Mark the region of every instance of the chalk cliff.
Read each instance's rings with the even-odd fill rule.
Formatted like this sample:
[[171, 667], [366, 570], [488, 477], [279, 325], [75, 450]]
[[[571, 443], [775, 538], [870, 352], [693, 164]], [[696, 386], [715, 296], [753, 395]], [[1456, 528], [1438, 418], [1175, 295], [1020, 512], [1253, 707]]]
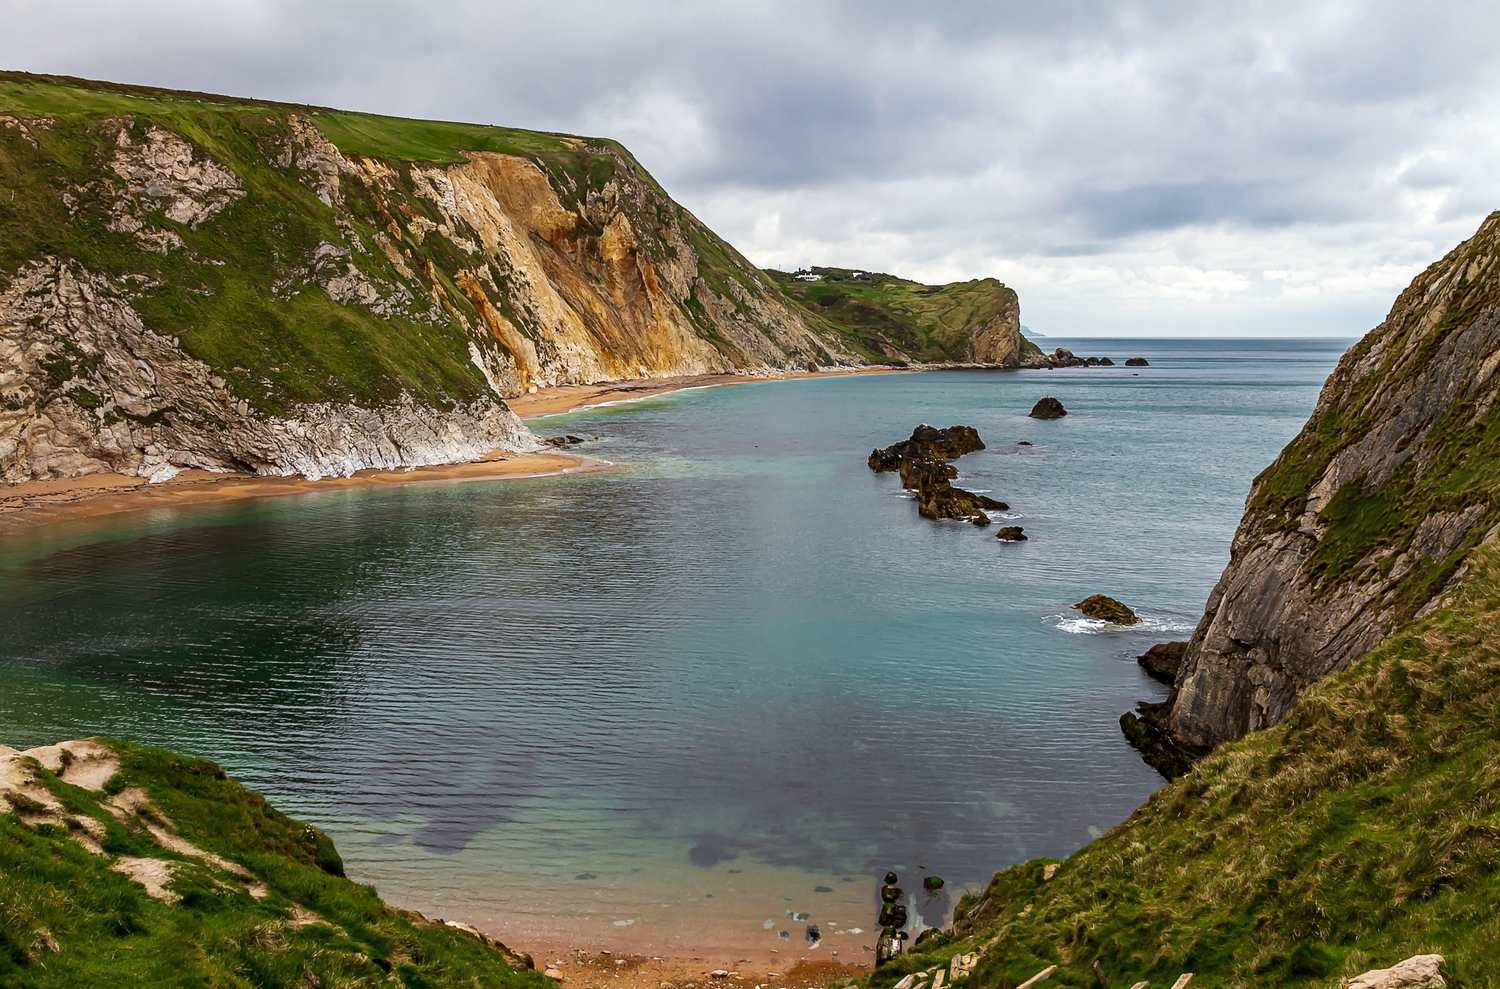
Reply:
[[1500, 324], [1500, 213], [1495, 213], [1467, 240], [1416, 278], [1397, 300], [1386, 320], [1346, 353], [1327, 382], [1307, 426], [1255, 482], [1225, 570], [1186, 649], [1169, 702], [1126, 717], [1127, 735], [1152, 735], [1189, 757], [1281, 721], [1307, 687], [1351, 665], [1408, 620], [1433, 608], [1462, 581], [1467, 553], [1500, 529]]
[[504, 399], [555, 384], [734, 371], [757, 373], [860, 364], [880, 354], [830, 322], [811, 318], [771, 280], [670, 199], [624, 149], [609, 141], [488, 127], [407, 120], [14, 73], [0, 75], [0, 241], [0, 476], [12, 483], [110, 470], [160, 478], [184, 467], [315, 476], [467, 459], [491, 449], [530, 449], [536, 443]]

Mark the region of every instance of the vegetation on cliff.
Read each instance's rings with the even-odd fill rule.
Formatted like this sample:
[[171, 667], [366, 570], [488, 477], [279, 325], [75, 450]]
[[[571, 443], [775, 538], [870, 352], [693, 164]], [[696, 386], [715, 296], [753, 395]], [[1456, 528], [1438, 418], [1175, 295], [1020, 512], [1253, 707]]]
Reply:
[[985, 890], [958, 903], [958, 939], [935, 953], [911, 956], [874, 974], [869, 984], [880, 988], [959, 953], [983, 952], [976, 969], [958, 989], [1009, 989], [1051, 964], [1060, 966], [1048, 985], [1096, 988], [1092, 965], [1097, 959], [1112, 987], [1146, 980], [1160, 989], [1185, 971], [1208, 984], [1223, 987], [1338, 986], [1340, 979], [1422, 952], [1443, 953], [1450, 987], [1500, 987], [1494, 947], [1500, 943], [1500, 601], [1500, 546], [1489, 544], [1474, 552], [1463, 587], [1433, 613], [1403, 629], [1354, 666], [1311, 689], [1281, 725], [1225, 746], [1158, 793], [1122, 824], [1057, 866], [1052, 879], [1044, 879], [1047, 862], [1035, 861], [999, 872]]
[[[1019, 306], [1015, 291], [991, 277], [933, 287], [888, 274], [860, 272], [848, 269], [815, 267], [808, 270], [820, 278], [816, 281], [801, 281], [793, 274], [773, 270], [766, 273], [815, 320], [827, 321], [854, 340], [860, 351], [875, 360], [908, 359], [925, 362], [968, 361], [1003, 364], [1012, 352], [1018, 360], [1041, 351], [1019, 334]], [[998, 338], [987, 344], [985, 336]]]
[[[523, 989], [547, 984], [523, 959], [474, 934], [386, 906], [372, 888], [345, 879], [333, 844], [318, 830], [290, 819], [204, 761], [119, 742], [106, 742], [119, 764], [107, 781], [79, 779], [77, 756], [57, 754], [56, 773], [8, 754], [0, 783], [0, 829], [0, 984], [21, 989], [90, 986], [454, 986]], [[87, 742], [71, 751], [98, 754]]]
[[1495, 213], [1468, 239], [1420, 274], [1398, 298], [1385, 321], [1346, 353], [1328, 380], [1308, 424], [1253, 484], [1227, 567], [1185, 652], [1168, 701], [1126, 716], [1126, 732], [1147, 750], [1166, 752], [1169, 771], [1227, 741], [1280, 722], [1309, 686], [1353, 663], [1434, 603], [1444, 589], [1456, 585], [1471, 551], [1500, 528], [1500, 311], [1500, 213]]

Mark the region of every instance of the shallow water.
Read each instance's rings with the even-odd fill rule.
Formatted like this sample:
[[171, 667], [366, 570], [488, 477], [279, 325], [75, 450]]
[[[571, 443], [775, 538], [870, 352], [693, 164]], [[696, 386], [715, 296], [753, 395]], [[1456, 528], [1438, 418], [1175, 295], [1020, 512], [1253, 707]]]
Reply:
[[[1152, 367], [1028, 372], [947, 372], [786, 381], [692, 391], [533, 423], [538, 432], [598, 436], [582, 451], [617, 463], [612, 471], [548, 479], [345, 491], [60, 526], [0, 542], [0, 741], [22, 747], [91, 733], [127, 738], [211, 757], [289, 812], [327, 828], [356, 876], [403, 905], [473, 922], [522, 944], [580, 942], [692, 953], [729, 945], [807, 953], [804, 923], [821, 923], [827, 949], [855, 961], [873, 923], [875, 876], [894, 866], [912, 890], [925, 870], [947, 878], [945, 894], [911, 905], [936, 924], [964, 885], [981, 886], [995, 869], [1038, 855], [1062, 856], [1117, 823], [1163, 782], [1124, 745], [1116, 720], [1138, 700], [1163, 696], [1132, 658], [1155, 641], [1187, 637], [1224, 562], [1250, 481], [1302, 425], [1345, 342], [1077, 341], [1079, 354], [1147, 355]], [[918, 421], [974, 424], [990, 447], [960, 460], [960, 484], [1007, 501], [1030, 541], [1000, 545], [990, 529], [921, 520], [895, 478], [865, 468], [869, 448], [902, 439]], [[1103, 632], [1067, 607], [1102, 591], [1143, 613], [1140, 629]], [[1072, 413], [1056, 423], [1027, 419], [1033, 401], [1052, 394]]]

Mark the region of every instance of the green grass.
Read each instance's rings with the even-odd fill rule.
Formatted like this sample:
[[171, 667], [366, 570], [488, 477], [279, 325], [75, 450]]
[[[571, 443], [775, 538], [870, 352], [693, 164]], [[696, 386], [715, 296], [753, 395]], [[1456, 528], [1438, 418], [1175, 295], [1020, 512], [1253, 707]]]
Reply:
[[[966, 361], [974, 330], [1015, 299], [1014, 291], [991, 277], [933, 287], [887, 274], [873, 274], [870, 282], [852, 278], [853, 270], [821, 267], [810, 269], [823, 277], [819, 282], [801, 282], [788, 272], [767, 271], [776, 285], [816, 320], [831, 326], [850, 338], [861, 352], [876, 360], [887, 360], [892, 349], [923, 362]], [[1023, 354], [1039, 349], [1023, 339]]]
[[1444, 953], [1449, 984], [1457, 989], [1500, 986], [1496, 949], [1500, 942], [1500, 546], [1484, 546], [1472, 553], [1470, 574], [1452, 603], [1402, 631], [1352, 668], [1309, 690], [1284, 724], [1222, 748], [1148, 801], [1130, 819], [1066, 860], [1050, 882], [1042, 880], [1044, 862], [1031, 862], [1000, 872], [980, 895], [959, 902], [959, 916], [984, 903], [964, 939], [929, 957], [913, 958], [871, 977], [871, 986], [888, 987], [899, 974], [990, 943], [980, 967], [958, 989], [1009, 989], [1051, 963], [1061, 967], [1048, 985], [1094, 987], [1091, 965], [1097, 958], [1114, 987], [1144, 979], [1161, 988], [1182, 972], [1195, 972], [1205, 985], [1231, 987], [1338, 986], [1338, 979], [1424, 952]]
[[[140, 786], [186, 840], [246, 868], [270, 890], [264, 900], [253, 899], [232, 876], [158, 846], [145, 829], [121, 825], [101, 805], [102, 795], [78, 789], [41, 770], [41, 777], [74, 818], [91, 817], [107, 826], [106, 857], [92, 855], [58, 826], [28, 827], [15, 812], [0, 818], [0, 985], [24, 989], [112, 986], [154, 987], [449, 986], [537, 989], [548, 983], [536, 973], [514, 969], [498, 951], [466, 934], [387, 907], [372, 888], [347, 880], [334, 845], [318, 830], [288, 818], [208, 762], [119, 742], [108, 743], [122, 756], [121, 770], [106, 792]], [[175, 904], [148, 897], [142, 887], [109, 867], [119, 853], [176, 861], [176, 878], [170, 887], [182, 899]], [[315, 912], [329, 923], [297, 927], [291, 923], [293, 906]]]

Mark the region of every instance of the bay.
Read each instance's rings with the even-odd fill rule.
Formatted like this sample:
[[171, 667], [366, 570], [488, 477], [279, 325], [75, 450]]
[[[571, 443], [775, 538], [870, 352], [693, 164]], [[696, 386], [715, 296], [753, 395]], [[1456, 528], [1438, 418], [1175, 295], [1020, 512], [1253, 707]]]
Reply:
[[[606, 471], [545, 479], [334, 492], [51, 527], [0, 541], [0, 741], [22, 747], [97, 733], [203, 755], [335, 837], [353, 875], [399, 904], [470, 922], [526, 945], [585, 943], [685, 953], [730, 944], [754, 951], [803, 949], [800, 913], [824, 924], [825, 949], [859, 953], [873, 924], [876, 877], [895, 867], [911, 890], [925, 871], [949, 880], [942, 895], [909, 899], [918, 923], [940, 923], [961, 890], [981, 888], [995, 869], [1036, 856], [1063, 856], [1122, 820], [1163, 782], [1122, 741], [1119, 714], [1166, 691], [1142, 675], [1133, 658], [1154, 642], [1188, 636], [1223, 565], [1251, 480], [1301, 427], [1347, 341], [1044, 341], [1085, 355], [1148, 356], [1151, 367], [847, 376], [696, 390], [533, 422], [538, 433], [590, 436], [581, 452], [613, 462]], [[921, 520], [896, 478], [865, 467], [868, 451], [905, 437], [918, 422], [975, 425], [989, 448], [961, 459], [959, 484], [1010, 503], [995, 521], [1025, 526], [1028, 542], [1001, 545], [991, 529]], [[1125, 600], [1145, 619], [1132, 630], [1103, 630], [1068, 607], [1093, 592]], [[1071, 414], [1047, 423], [1025, 415], [1044, 394], [1060, 398]]]

